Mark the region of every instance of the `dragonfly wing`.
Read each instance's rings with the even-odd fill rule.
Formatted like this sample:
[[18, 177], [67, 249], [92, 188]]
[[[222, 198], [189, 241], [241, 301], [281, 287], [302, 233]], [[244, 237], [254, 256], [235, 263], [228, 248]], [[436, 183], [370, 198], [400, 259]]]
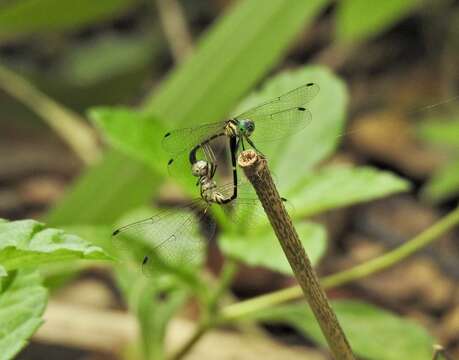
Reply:
[[261, 143], [281, 139], [298, 132], [307, 126], [312, 121], [312, 115], [310, 111], [302, 106], [263, 116], [260, 122], [255, 120], [255, 130], [252, 135], [255, 143]]
[[162, 143], [163, 148], [170, 154], [174, 155], [189, 151], [196, 145], [200, 144], [214, 134], [222, 132], [226, 123], [222, 122], [217, 122], [215, 123], [205, 124], [200, 126], [185, 128], [174, 130], [165, 134]]
[[[202, 241], [202, 235], [201, 231], [204, 227], [208, 236], [213, 235], [215, 227], [212, 228], [212, 223], [206, 216], [206, 208], [201, 207], [206, 203], [199, 199], [185, 207], [166, 209], [147, 219], [130, 224], [119, 229], [114, 232], [113, 239], [116, 247], [125, 250], [132, 252], [136, 247], [133, 242], [143, 244], [145, 248], [150, 250], [136, 256], [137, 260], [144, 262], [145, 257], [151, 260], [146, 264], [142, 264], [142, 271], [147, 274], [151, 274], [154, 270], [156, 272], [161, 265], [175, 266], [189, 261], [201, 252], [203, 246]], [[206, 219], [207, 223], [202, 222]]]
[[261, 121], [272, 114], [281, 112], [290, 109], [303, 106], [310, 102], [318, 93], [320, 89], [318, 85], [314, 83], [308, 83], [290, 91], [272, 100], [268, 101], [245, 112], [235, 117], [237, 119], [251, 119], [255, 121]]

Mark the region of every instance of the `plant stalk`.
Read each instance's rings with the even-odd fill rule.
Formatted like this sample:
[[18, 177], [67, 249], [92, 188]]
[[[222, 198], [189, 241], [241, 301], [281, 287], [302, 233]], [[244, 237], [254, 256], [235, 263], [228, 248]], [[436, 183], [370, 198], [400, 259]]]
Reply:
[[32, 84], [22, 77], [5, 67], [0, 65], [0, 88], [10, 95], [24, 104], [42, 118], [69, 146], [79, 157], [86, 164], [91, 164], [100, 158], [100, 151], [95, 133], [82, 117], [76, 113], [64, 107], [40, 91]]
[[301, 243], [297, 233], [275, 186], [265, 159], [252, 150], [247, 150], [240, 154], [238, 160], [239, 166], [244, 170], [245, 174], [255, 189], [276, 235], [288, 260], [298, 282], [309, 305], [315, 316], [333, 354], [335, 359], [344, 360], [355, 359], [349, 344], [333, 310], [330, 305], [324, 291], [320, 285], [311, 263]]

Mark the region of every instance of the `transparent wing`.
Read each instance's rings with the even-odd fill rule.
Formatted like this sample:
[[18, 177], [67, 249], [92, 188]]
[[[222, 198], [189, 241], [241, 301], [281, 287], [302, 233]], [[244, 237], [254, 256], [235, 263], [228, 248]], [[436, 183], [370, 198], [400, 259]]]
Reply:
[[[234, 225], [239, 228], [249, 227], [253, 229], [267, 222], [266, 214], [251, 183], [244, 177], [238, 181], [237, 187], [238, 189], [237, 198], [232, 201], [228, 204], [224, 206], [225, 211]], [[234, 186], [231, 182], [218, 187], [218, 191], [225, 195], [225, 197], [231, 196]], [[284, 205], [289, 213], [294, 209], [291, 203], [288, 199], [282, 198]]]
[[124, 226], [116, 230], [113, 234], [113, 242], [116, 247], [123, 250], [132, 251], [131, 247], [135, 246], [132, 241], [143, 244], [149, 250], [137, 257], [143, 261], [142, 270], [144, 274], [149, 275], [157, 273], [158, 269], [165, 266], [178, 266], [192, 261], [197, 255], [201, 254], [204, 247], [203, 236], [203, 230], [207, 236], [213, 236], [215, 229], [215, 224], [207, 215], [207, 207], [204, 201], [198, 199], [184, 207], [166, 209], [149, 218]]
[[282, 112], [282, 111], [305, 105], [311, 101], [318, 93], [320, 89], [318, 85], [314, 83], [308, 83], [290, 91], [272, 100], [268, 101], [245, 112], [235, 117], [237, 119], [251, 119], [255, 121], [262, 121], [264, 117], [276, 113]]
[[311, 122], [312, 116], [309, 110], [303, 107], [308, 103], [319, 93], [319, 86], [314, 83], [309, 83], [288, 92], [274, 99], [249, 110], [235, 117], [237, 119], [249, 119], [255, 122], [255, 130], [253, 136], [256, 141], [270, 141], [280, 139], [301, 130]]
[[262, 122], [256, 122], [255, 126], [255, 130], [252, 136], [255, 143], [259, 143], [264, 142], [278, 140], [298, 132], [305, 128], [312, 120], [312, 115], [310, 111], [303, 107], [290, 109], [269, 115], [265, 116]]
[[171, 131], [165, 134], [162, 143], [163, 148], [170, 154], [178, 154], [190, 151], [194, 146], [199, 144], [214, 134], [222, 132], [224, 128], [225, 122], [217, 122], [194, 127], [184, 128]]
[[[241, 179], [241, 172], [239, 172], [238, 175], [239, 178], [237, 184], [237, 188], [238, 196], [241, 195], [241, 197], [257, 199], [256, 194], [251, 184], [244, 175]], [[216, 190], [220, 193], [226, 198], [231, 197], [234, 191], [234, 181], [228, 181], [227, 183], [218, 186]]]
[[[237, 184], [237, 198], [226, 204], [222, 205], [214, 204], [212, 208], [219, 206], [223, 208], [224, 211], [235, 227], [243, 227], [252, 221], [258, 222], [262, 221], [264, 214], [261, 204], [250, 182], [245, 178], [241, 178]], [[234, 184], [231, 182], [220, 186], [216, 189], [226, 198], [230, 198], [233, 193], [234, 189]]]

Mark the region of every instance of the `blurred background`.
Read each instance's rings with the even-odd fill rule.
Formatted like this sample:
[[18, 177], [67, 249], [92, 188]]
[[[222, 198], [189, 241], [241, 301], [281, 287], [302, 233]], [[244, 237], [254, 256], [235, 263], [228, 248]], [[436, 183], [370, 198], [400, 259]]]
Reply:
[[[164, 125], [157, 127], [151, 155], [157, 152], [164, 129], [221, 120], [236, 108], [237, 103], [273, 76], [310, 65], [331, 72], [346, 85], [346, 101], [323, 89], [327, 86], [318, 82], [328, 107], [343, 107], [345, 121], [336, 136], [338, 147], [322, 163], [368, 166], [407, 180], [411, 185], [405, 192], [394, 191], [355, 205], [328, 209], [312, 218], [327, 230], [327, 252], [316, 267], [320, 275], [332, 273], [372, 258], [407, 241], [456, 207], [459, 193], [459, 0], [395, 0], [369, 3], [365, 1], [309, 1], [307, 5], [278, 0], [267, 3], [260, 0], [101, 0], [95, 1], [39, 0], [2, 0], [0, 10], [0, 217], [12, 220], [34, 218], [58, 227], [81, 225], [112, 227], [125, 212], [148, 203], [164, 191], [165, 175], [156, 172], [128, 151], [113, 151], [114, 141], [108, 141], [94, 121], [102, 112], [136, 108]], [[50, 292], [44, 324], [32, 338], [30, 343], [17, 357], [21, 359], [121, 359], [121, 345], [132, 343], [140, 336], [135, 316], [126, 311], [120, 286], [112, 279], [112, 264], [77, 262], [43, 269], [43, 275]], [[358, 298], [409, 319], [425, 328], [455, 358], [459, 358], [459, 233], [458, 229], [387, 271], [329, 291], [330, 298]], [[216, 359], [289, 358], [327, 359], [327, 354], [291, 324], [264, 324], [262, 330], [249, 327], [250, 345], [239, 331], [212, 331], [187, 358]], [[293, 277], [259, 266], [241, 265], [231, 284], [232, 297], [245, 299], [296, 284]], [[193, 301], [180, 308], [179, 315], [169, 322], [167, 346], [173, 347], [189, 336], [197, 311]], [[214, 247], [206, 267], [211, 273], [219, 273], [223, 255]], [[365, 191], [365, 180], [349, 191]], [[320, 122], [321, 115], [313, 111], [313, 122]], [[367, 357], [388, 359], [403, 357]]]

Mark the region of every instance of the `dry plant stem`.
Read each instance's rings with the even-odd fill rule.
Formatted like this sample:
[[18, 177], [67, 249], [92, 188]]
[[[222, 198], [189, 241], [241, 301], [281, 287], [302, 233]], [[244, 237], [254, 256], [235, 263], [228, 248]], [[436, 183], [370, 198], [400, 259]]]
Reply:
[[333, 311], [313, 269], [310, 261], [301, 243], [298, 235], [279, 195], [270, 173], [265, 159], [252, 150], [247, 150], [240, 154], [238, 160], [239, 165], [244, 171], [247, 177], [254, 187], [277, 237], [308, 303], [315, 316], [333, 354], [335, 358], [341, 360], [354, 359], [350, 346]]
[[[426, 246], [459, 224], [459, 206], [433, 225], [412, 239], [397, 248], [371, 260], [353, 267], [347, 270], [325, 277], [321, 280], [322, 286], [326, 289], [344, 285], [353, 281], [357, 280], [386, 269], [402, 261], [408, 257]], [[278, 291], [249, 300], [231, 305], [222, 310], [222, 322], [234, 321], [258, 310], [270, 307], [301, 298], [302, 292], [300, 287], [297, 286]]]
[[160, 18], [165, 35], [169, 43], [173, 57], [176, 63], [182, 62], [192, 51], [192, 39], [186, 23], [182, 8], [177, 0], [156, 0]]
[[96, 136], [91, 127], [86, 124], [85, 120], [71, 110], [65, 108], [41, 92], [25, 79], [4, 67], [0, 65], [0, 86], [4, 91], [24, 104], [37, 114], [61, 137], [86, 164], [94, 163], [99, 157], [100, 153]]

